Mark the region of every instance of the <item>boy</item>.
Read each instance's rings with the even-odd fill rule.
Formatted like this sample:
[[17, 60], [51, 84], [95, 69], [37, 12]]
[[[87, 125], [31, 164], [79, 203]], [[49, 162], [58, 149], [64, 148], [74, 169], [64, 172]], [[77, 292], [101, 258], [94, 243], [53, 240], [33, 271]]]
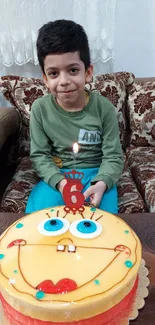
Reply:
[[[64, 20], [59, 20], [45, 24], [40, 28], [37, 41], [37, 50], [38, 58], [43, 74], [43, 80], [49, 91], [49, 94], [36, 100], [32, 106], [30, 124], [31, 148], [31, 160], [41, 180], [33, 189], [28, 200], [26, 211], [28, 213], [49, 207], [64, 204], [62, 195], [66, 180], [64, 177], [64, 172], [74, 169], [84, 172], [84, 178], [82, 181], [84, 186], [83, 191], [86, 200], [90, 200], [91, 204], [97, 206], [101, 209], [114, 213], [118, 212], [117, 201], [117, 189], [116, 185], [123, 168], [123, 161], [119, 135], [118, 124], [114, 107], [107, 99], [95, 93], [92, 93], [85, 90], [85, 84], [92, 80], [93, 71], [93, 67], [90, 61], [90, 54], [87, 36], [82, 26], [72, 21]], [[79, 152], [76, 162], [76, 166], [73, 166], [73, 156], [72, 149], [75, 142], [79, 144]]]

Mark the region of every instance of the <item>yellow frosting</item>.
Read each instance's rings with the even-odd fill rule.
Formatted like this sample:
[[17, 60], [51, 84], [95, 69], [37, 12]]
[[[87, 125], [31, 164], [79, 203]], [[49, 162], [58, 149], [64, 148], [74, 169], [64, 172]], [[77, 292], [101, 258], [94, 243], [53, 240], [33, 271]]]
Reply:
[[[4, 298], [12, 307], [26, 315], [42, 320], [57, 322], [75, 321], [95, 316], [113, 307], [125, 297], [131, 290], [135, 282], [140, 265], [141, 257], [141, 245], [139, 239], [131, 228], [121, 219], [109, 213], [93, 208], [85, 207], [84, 212], [66, 213], [64, 205], [50, 209], [46, 209], [26, 216], [16, 222], [6, 230], [0, 238], [0, 289]], [[78, 221], [83, 221], [88, 218], [92, 221], [96, 221], [99, 228], [99, 234], [91, 238], [78, 230], [78, 234], [86, 238], [80, 238], [77, 234], [73, 222]], [[67, 278], [74, 282], [77, 286], [70, 292], [68, 287], [65, 291], [53, 293], [47, 293], [38, 286], [46, 281], [52, 281], [54, 289], [58, 287], [63, 280]], [[46, 230], [44, 235], [44, 223], [53, 222], [58, 219], [62, 222], [66, 220], [68, 227], [65, 233], [56, 235], [56, 232]], [[89, 228], [90, 224], [84, 224]]]

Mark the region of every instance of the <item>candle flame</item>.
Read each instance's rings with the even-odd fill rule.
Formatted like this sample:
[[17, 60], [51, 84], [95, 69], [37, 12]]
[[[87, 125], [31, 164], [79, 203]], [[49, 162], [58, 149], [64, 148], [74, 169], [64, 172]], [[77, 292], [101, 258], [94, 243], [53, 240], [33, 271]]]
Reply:
[[75, 142], [73, 145], [73, 150], [74, 154], [77, 154], [79, 149], [78, 147], [78, 143]]

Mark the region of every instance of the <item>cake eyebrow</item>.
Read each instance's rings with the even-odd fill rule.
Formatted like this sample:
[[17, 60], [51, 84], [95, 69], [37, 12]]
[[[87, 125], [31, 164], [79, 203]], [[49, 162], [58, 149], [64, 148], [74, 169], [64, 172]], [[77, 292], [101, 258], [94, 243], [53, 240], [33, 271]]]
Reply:
[[[59, 216], [59, 211], [58, 209], [56, 217], [58, 218]], [[52, 217], [48, 214], [50, 213], [46, 213], [46, 216], [47, 214], [48, 218], [50, 218]]]
[[66, 218], [66, 217], [68, 213], [67, 211], [66, 214], [62, 217], [65, 218]]
[[47, 213], [45, 214], [49, 217], [47, 218], [51, 218], [49, 214], [50, 213]]
[[85, 218], [82, 212], [80, 212], [80, 216], [81, 215], [84, 220]]
[[93, 212], [90, 218], [90, 220], [92, 220], [95, 213], [96, 212]]
[[[99, 216], [97, 219], [93, 219], [95, 212], [93, 212], [90, 218], [90, 220], [93, 220], [98, 221], [101, 217], [102, 219], [103, 215]], [[79, 214], [81, 215], [84, 220], [85, 218], [82, 212]], [[56, 217], [58, 218], [59, 216], [59, 211], [58, 209]], [[68, 213], [66, 211], [66, 213], [63, 217], [63, 218], [67, 218], [66, 217]], [[49, 214], [47, 212], [46, 215], [49, 217], [47, 218], [51, 218]]]
[[97, 221], [104, 216], [102, 215], [95, 220], [96, 221]]

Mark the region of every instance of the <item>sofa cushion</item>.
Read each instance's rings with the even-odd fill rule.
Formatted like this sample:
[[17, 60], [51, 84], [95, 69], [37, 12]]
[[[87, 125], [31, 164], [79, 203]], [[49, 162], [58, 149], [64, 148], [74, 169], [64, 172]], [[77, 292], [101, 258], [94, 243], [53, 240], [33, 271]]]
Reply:
[[146, 206], [142, 197], [138, 191], [136, 185], [133, 180], [131, 172], [128, 165], [127, 159], [125, 159], [124, 170], [119, 180], [118, 185], [118, 204], [119, 212], [122, 213], [130, 213], [145, 212], [146, 210]]
[[[35, 78], [20, 77], [18, 76], [7, 75], [0, 78], [0, 88], [3, 93], [3, 94], [7, 100], [21, 112], [22, 116], [22, 118], [26, 117], [29, 121], [31, 107], [35, 99], [36, 99], [42, 96], [47, 93], [47, 89], [45, 85], [44, 84], [43, 80]], [[22, 121], [25, 122], [25, 120]]]
[[20, 137], [18, 143], [18, 150], [20, 156], [25, 156], [29, 154], [30, 147], [29, 144], [30, 140], [29, 135], [29, 123], [31, 107], [35, 99], [40, 97], [47, 93], [47, 89], [41, 79], [33, 78], [29, 78], [9, 75], [8, 76], [4, 76], [0, 78], [0, 90], [3, 94], [6, 99], [19, 111], [21, 119], [21, 128]]
[[[0, 90], [8, 101], [20, 111], [22, 125], [21, 129], [19, 150], [21, 156], [29, 155], [29, 123], [31, 107], [35, 99], [42, 96], [48, 92], [48, 91], [41, 79], [29, 78], [8, 75], [0, 78]], [[113, 103], [116, 108], [116, 112], [118, 117], [120, 133], [121, 142], [124, 148], [125, 145], [126, 133], [126, 109], [125, 111], [126, 103], [126, 88], [131, 85], [134, 81], [135, 76], [131, 73], [125, 72], [117, 72], [119, 73], [108, 74], [96, 76], [91, 83], [86, 85], [86, 88], [92, 91], [98, 91], [102, 95], [106, 97]]]
[[104, 96], [115, 106], [118, 119], [120, 134], [120, 138], [123, 149], [126, 148], [127, 142], [126, 143], [127, 137], [127, 132], [128, 134], [127, 127], [127, 113], [126, 109], [127, 95], [127, 88], [131, 86], [135, 80], [135, 76], [131, 73], [127, 72], [116, 72], [118, 73], [107, 74], [95, 76], [92, 82], [91, 83], [86, 85], [86, 88], [91, 91], [95, 91], [99, 92], [102, 96]]
[[130, 145], [137, 146], [155, 146], [155, 81], [145, 81], [143, 82], [132, 83], [134, 84], [128, 88], [129, 93], [128, 98], [128, 102], [127, 106], [130, 122]]
[[148, 211], [153, 212], [155, 212], [155, 148], [151, 147], [147, 148], [148, 147], [140, 147], [136, 148], [132, 147], [128, 149], [126, 153], [128, 158], [128, 162], [130, 166], [131, 172], [138, 189], [146, 203]]
[[18, 213], [23, 212], [25, 211], [26, 203], [29, 195], [33, 187], [39, 180], [39, 179], [34, 170], [32, 167], [29, 157], [23, 157], [15, 173], [11, 183], [10, 183], [5, 192], [2, 199], [0, 206], [0, 212], [14, 212]]

